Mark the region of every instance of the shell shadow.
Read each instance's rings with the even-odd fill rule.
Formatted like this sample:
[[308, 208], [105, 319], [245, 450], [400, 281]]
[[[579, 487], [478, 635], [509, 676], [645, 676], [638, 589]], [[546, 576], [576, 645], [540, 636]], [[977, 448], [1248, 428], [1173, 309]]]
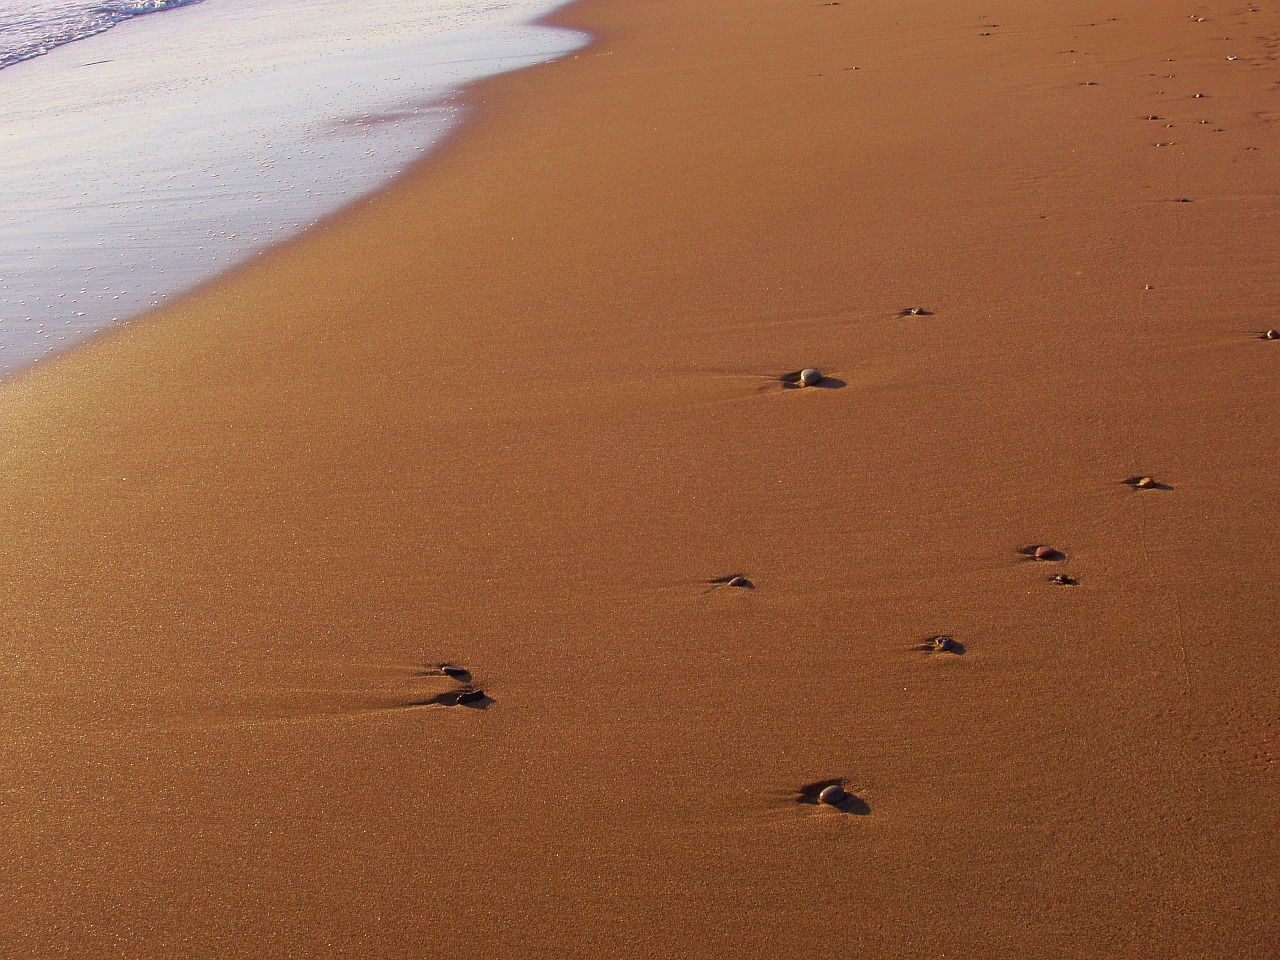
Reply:
[[964, 656], [967, 651], [966, 646], [951, 635], [944, 634], [931, 636], [912, 646], [912, 650], [930, 655], [937, 654], [948, 654], [958, 656]]
[[847, 791], [844, 800], [835, 805], [823, 804], [818, 797], [826, 787], [834, 785], [845, 787], [846, 781], [842, 778], [817, 781], [801, 786], [793, 798], [793, 802], [801, 805], [814, 806], [827, 806], [846, 814], [860, 816], [870, 815], [871, 810], [866, 801]]
[[808, 387], [804, 387], [799, 382], [801, 371], [795, 371], [781, 375], [776, 378], [782, 384], [784, 389], [841, 389], [848, 386], [847, 382], [838, 378], [826, 375], [818, 383]]
[[497, 701], [480, 690], [465, 688], [460, 690], [450, 691], [427, 697], [416, 698], [405, 701], [399, 705], [403, 708], [434, 707], [462, 707], [474, 710], [486, 710]]
[[1145, 476], [1133, 476], [1120, 481], [1124, 485], [1128, 486], [1135, 490], [1156, 490], [1169, 491], [1175, 489], [1171, 485], [1160, 482], [1154, 482], [1145, 486], [1140, 486], [1142, 480], [1147, 479]]
[[1038, 544], [1033, 544], [1019, 548], [1017, 552], [1028, 561], [1042, 563], [1054, 563], [1063, 562], [1068, 559], [1065, 553], [1049, 546], [1049, 554], [1044, 557], [1038, 557], [1036, 552], [1048, 545]]
[[709, 588], [714, 589], [720, 587], [730, 587], [734, 589], [742, 589], [755, 590], [755, 584], [743, 574], [736, 573], [726, 575], [705, 581]]
[[413, 670], [411, 676], [418, 678], [446, 677], [464, 684], [472, 684], [474, 679], [472, 673], [467, 669], [448, 662], [424, 667]]

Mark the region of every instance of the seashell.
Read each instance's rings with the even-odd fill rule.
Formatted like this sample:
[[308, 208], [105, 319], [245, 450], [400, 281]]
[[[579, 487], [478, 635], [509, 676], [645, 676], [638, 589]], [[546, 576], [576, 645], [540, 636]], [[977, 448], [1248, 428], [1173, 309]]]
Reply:
[[1063, 574], [1059, 574], [1050, 578], [1050, 583], [1057, 585], [1062, 585], [1073, 586], [1078, 584], [1078, 580], [1067, 575]]
[[439, 668], [442, 674], [459, 681], [466, 681], [470, 680], [471, 676], [470, 672], [463, 668], [449, 664], [442, 664]]
[[739, 575], [733, 577], [726, 582], [726, 585], [730, 587], [744, 587], [748, 586], [748, 580], [744, 577]]
[[458, 694], [456, 701], [456, 705], [463, 705], [480, 701], [486, 699], [486, 694], [481, 690], [468, 690]]
[[842, 786], [838, 784], [831, 784], [823, 789], [819, 794], [818, 798], [819, 802], [825, 804], [833, 806], [837, 806], [843, 802], [847, 797], [846, 792]]
[[1138, 489], [1150, 489], [1156, 485], [1154, 478], [1147, 476], [1139, 478], [1135, 485]]
[[931, 642], [934, 648], [941, 652], [956, 652], [958, 648], [958, 644], [952, 636], [948, 635], [942, 635], [931, 638]]
[[823, 378], [822, 372], [814, 368], [806, 368], [799, 373], [798, 384], [803, 387], [813, 386], [819, 383]]
[[1263, 338], [1267, 340], [1274, 341], [1280, 340], [1280, 329], [1276, 329], [1269, 329], [1264, 333]]
[[1059, 551], [1052, 547], [1045, 545], [1041, 545], [1036, 548], [1033, 555], [1036, 560], [1041, 561], [1053, 561], [1062, 559], [1063, 555]]

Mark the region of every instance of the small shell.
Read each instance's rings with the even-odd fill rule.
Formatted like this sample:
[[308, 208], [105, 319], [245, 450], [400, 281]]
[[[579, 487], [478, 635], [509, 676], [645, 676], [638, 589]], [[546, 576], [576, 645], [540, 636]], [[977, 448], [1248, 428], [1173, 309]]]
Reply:
[[941, 635], [930, 639], [935, 649], [942, 652], [955, 652], [957, 649], [957, 643], [953, 637], [948, 635]]
[[726, 582], [726, 585], [730, 587], [745, 587], [749, 584], [745, 577], [739, 575], [733, 577]]
[[820, 371], [814, 368], [806, 368], [800, 372], [798, 380], [799, 385], [804, 387], [817, 385], [824, 378]]
[[833, 806], [837, 806], [843, 802], [847, 796], [846, 792], [842, 786], [838, 784], [833, 784], [824, 788], [819, 794], [818, 798], [819, 802], [825, 804]]
[[458, 694], [456, 701], [456, 705], [463, 705], [480, 701], [486, 699], [486, 694], [481, 690], [468, 690]]
[[1042, 545], [1037, 547], [1034, 552], [1034, 558], [1039, 561], [1054, 561], [1062, 558], [1062, 554], [1054, 548], [1046, 545]]
[[1147, 476], [1143, 476], [1136, 482], [1135, 486], [1140, 489], [1150, 489], [1156, 485], [1154, 478]]
[[466, 669], [449, 664], [441, 664], [440, 669], [442, 674], [451, 678], [462, 681], [466, 681], [470, 679], [470, 673]]
[[1274, 341], [1280, 340], [1280, 329], [1276, 329], [1268, 329], [1264, 334], [1264, 339]]

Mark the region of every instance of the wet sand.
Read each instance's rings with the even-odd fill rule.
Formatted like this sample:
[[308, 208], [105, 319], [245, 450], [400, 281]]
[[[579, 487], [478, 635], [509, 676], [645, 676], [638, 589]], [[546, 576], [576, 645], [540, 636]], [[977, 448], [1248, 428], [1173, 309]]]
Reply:
[[[1274, 298], [1280, 183], [1280, 6], [1209, 2], [1185, 10], [1129, 1], [967, 5], [947, 0], [676, 4], [586, 0], [556, 18], [600, 38], [581, 55], [474, 88], [475, 119], [438, 155], [387, 191], [177, 306], [0, 386], [0, 570], [5, 862], [0, 888], [0, 941], [12, 957], [577, 957], [1274, 957], [1280, 845], [1275, 466], [1280, 348], [1259, 335], [1280, 322]], [[798, 390], [778, 378], [808, 366], [828, 379]], [[837, 808], [815, 798], [837, 780], [852, 796]], [[466, 685], [486, 698], [447, 706]]]

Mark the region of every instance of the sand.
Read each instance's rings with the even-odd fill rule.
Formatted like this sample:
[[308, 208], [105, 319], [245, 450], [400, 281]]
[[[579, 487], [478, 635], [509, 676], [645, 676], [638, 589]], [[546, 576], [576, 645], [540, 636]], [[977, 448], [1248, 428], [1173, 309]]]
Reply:
[[[1279, 321], [1274, 296], [1280, 186], [1276, 3], [1015, 2], [585, 1], [556, 18], [599, 39], [580, 55], [473, 88], [473, 120], [444, 150], [387, 191], [183, 302], [0, 387], [0, 575], [5, 868], [0, 884], [0, 939], [10, 957], [1276, 957], [1280, 743], [1275, 469], [1280, 349], [1258, 335]], [[435, 699], [461, 687], [436, 666], [463, 665], [486, 700], [450, 708]], [[785, 389], [778, 376], [812, 365], [829, 378], [815, 388]], [[839, 809], [813, 799], [838, 780], [852, 797]], [[1037, 563], [1022, 551], [1042, 544], [1064, 559]], [[924, 643], [947, 634], [963, 653]]]

